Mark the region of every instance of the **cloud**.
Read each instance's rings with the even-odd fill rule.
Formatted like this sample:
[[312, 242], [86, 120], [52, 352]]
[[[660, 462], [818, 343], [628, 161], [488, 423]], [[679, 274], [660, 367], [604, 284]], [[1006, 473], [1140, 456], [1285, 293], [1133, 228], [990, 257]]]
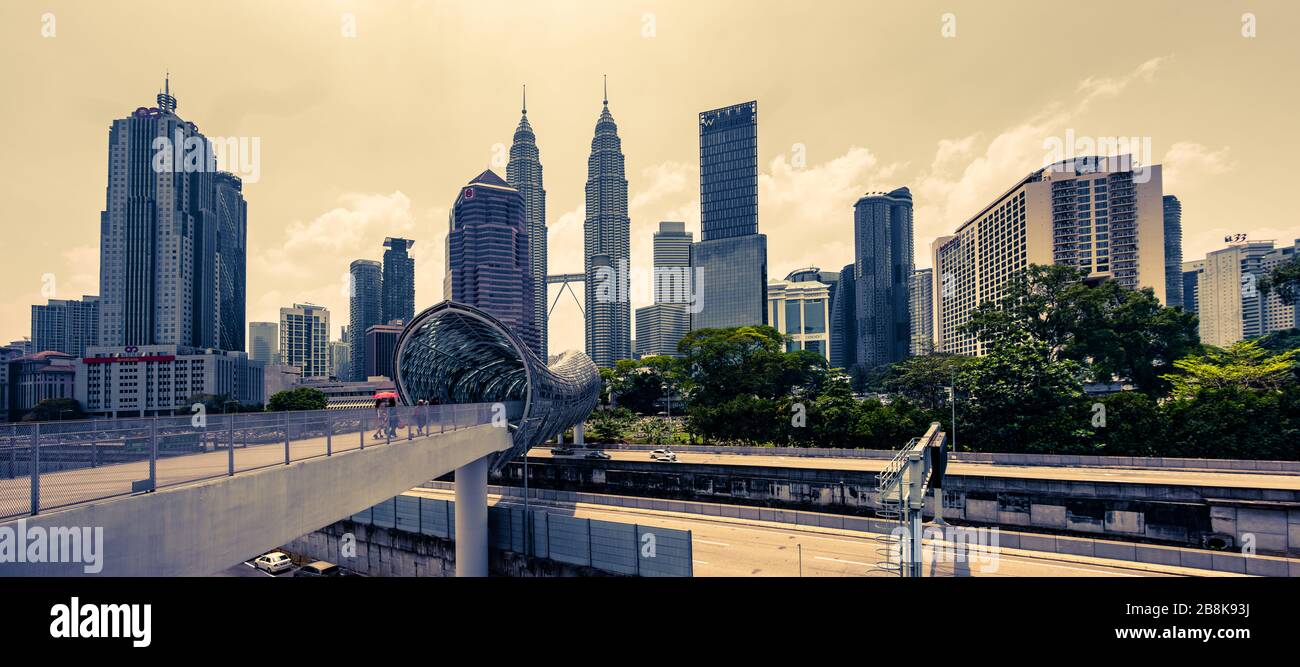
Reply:
[[1209, 181], [1211, 177], [1227, 173], [1235, 167], [1235, 163], [1230, 157], [1228, 148], [1213, 150], [1203, 145], [1192, 142], [1178, 142], [1171, 146], [1161, 161], [1164, 187], [1167, 193], [1178, 194], [1178, 191], [1192, 189]]
[[[351, 261], [358, 259], [382, 259], [384, 238], [391, 236], [417, 239], [411, 251], [416, 267], [416, 310], [442, 301], [442, 285], [445, 262], [442, 242], [446, 233], [447, 208], [435, 208], [415, 212], [407, 195], [399, 191], [388, 194], [372, 193], [345, 193], [338, 198], [338, 205], [308, 221], [295, 221], [289, 224], [278, 243], [262, 243], [249, 259], [249, 321], [279, 321], [279, 308], [309, 302], [329, 308], [331, 320], [331, 337], [337, 337], [340, 328], [349, 322], [348, 274]], [[335, 266], [322, 267], [322, 259], [335, 262]], [[329, 277], [322, 283], [322, 275]]]

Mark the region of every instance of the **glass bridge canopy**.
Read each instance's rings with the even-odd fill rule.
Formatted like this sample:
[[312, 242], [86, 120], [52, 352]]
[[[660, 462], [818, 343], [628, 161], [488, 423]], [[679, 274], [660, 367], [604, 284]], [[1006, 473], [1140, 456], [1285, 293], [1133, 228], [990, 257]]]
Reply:
[[421, 400], [436, 404], [501, 403], [512, 432], [513, 448], [496, 456], [491, 467], [498, 470], [508, 460], [584, 421], [598, 402], [601, 381], [597, 367], [583, 352], [563, 352], [549, 368], [502, 322], [478, 308], [446, 300], [417, 314], [399, 336], [394, 353], [395, 384], [401, 402], [410, 406]]

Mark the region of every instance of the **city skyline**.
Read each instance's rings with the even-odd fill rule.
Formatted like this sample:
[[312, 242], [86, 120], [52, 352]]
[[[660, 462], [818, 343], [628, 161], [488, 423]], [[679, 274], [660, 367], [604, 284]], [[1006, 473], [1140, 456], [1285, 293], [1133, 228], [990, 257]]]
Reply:
[[[27, 91], [6, 114], [20, 114], [45, 144], [33, 151], [27, 136], [15, 137], [14, 152], [40, 161], [57, 154], [63, 171], [35, 169], [27, 177], [5, 179], [16, 218], [47, 220], [51, 235], [11, 239], [16, 258], [0, 276], [15, 287], [0, 304], [1, 340], [27, 335], [30, 305], [43, 303], [41, 276], [57, 277], [56, 299], [96, 293], [98, 246], [93, 215], [102, 205], [104, 125], [149, 102], [165, 68], [172, 69], [172, 92], [186, 103], [182, 113], [206, 135], [261, 138], [263, 163], [257, 180], [241, 173], [249, 213], [248, 320], [269, 321], [288, 302], [322, 303], [337, 313], [346, 308], [345, 275], [353, 247], [378, 260], [384, 236], [415, 238], [417, 309], [431, 305], [442, 269], [440, 223], [459, 174], [490, 163], [518, 120], [518, 84], [530, 81], [534, 102], [528, 111], [546, 134], [552, 274], [580, 270], [582, 168], [594, 89], [602, 73], [636, 82], [619, 88], [620, 134], [627, 143], [632, 267], [648, 268], [651, 231], [660, 219], [686, 220], [688, 231], [698, 231], [698, 168], [693, 165], [695, 113], [737, 99], [759, 99], [767, 109], [759, 148], [760, 214], [770, 241], [771, 276], [801, 265], [839, 266], [851, 259], [851, 203], [867, 191], [909, 185], [916, 196], [916, 244], [925, 249], [1042, 160], [1044, 140], [1074, 134], [1151, 136], [1155, 161], [1166, 166], [1164, 191], [1183, 201], [1184, 259], [1197, 259], [1218, 248], [1228, 232], [1287, 243], [1295, 236], [1281, 200], [1282, 174], [1275, 166], [1292, 138], [1265, 139], [1225, 119], [1232, 105], [1200, 101], [1178, 86], [1199, 71], [1240, 70], [1214, 79], [1229, 89], [1246, 90], [1275, 104], [1255, 105], [1265, 124], [1295, 93], [1262, 87], [1252, 69], [1282, 48], [1276, 39], [1243, 40], [1233, 22], [1202, 34], [1159, 35], [1096, 59], [1038, 70], [1036, 85], [1008, 92], [1003, 102], [958, 116], [944, 110], [937, 93], [910, 89], [905, 110], [874, 105], [830, 76], [801, 81], [792, 70], [816, 57], [806, 46], [769, 73], [722, 52], [728, 40], [702, 48], [735, 68], [726, 82], [707, 85], [685, 76], [689, 62], [664, 55], [697, 33], [680, 8], [668, 3], [657, 11], [657, 34], [643, 38], [641, 13], [598, 7], [574, 31], [592, 23], [625, 26], [622, 36], [603, 34], [590, 46], [568, 47], [526, 66], [504, 66], [477, 80], [440, 70], [417, 75], [447, 80], [434, 88], [450, 97], [440, 120], [459, 128], [455, 135], [411, 130], [419, 115], [394, 107], [398, 136], [385, 129], [364, 146], [349, 135], [359, 109], [332, 86], [348, 86], [348, 96], [382, 85], [389, 72], [371, 84], [347, 60], [341, 83], [326, 85], [310, 75], [278, 93], [274, 65], [244, 84], [202, 62], [169, 53], [166, 63], [129, 45], [109, 59], [131, 63], [94, 77], [80, 72], [45, 81], [6, 71], [7, 82]], [[988, 69], [1024, 50], [1045, 49], [1045, 38], [1027, 29], [1045, 18], [1030, 9], [1013, 18], [1024, 29], [994, 46], [986, 12], [957, 12], [962, 22], [955, 38], [942, 42], [937, 12], [886, 7], [827, 7], [839, 20], [872, 14], [896, 22], [910, 39], [937, 40], [913, 66], [947, 96], [969, 89], [943, 69], [958, 59]], [[52, 41], [17, 30], [23, 18], [4, 8], [8, 55], [44, 48], [57, 72], [102, 36], [80, 34], [69, 20]], [[381, 35], [405, 54], [418, 47], [393, 14], [358, 12], [357, 65], [382, 62]], [[285, 29], [305, 54], [319, 54], [338, 45], [337, 15], [303, 8], [315, 21]], [[553, 350], [581, 347], [581, 319], [570, 300], [556, 307]], [[524, 28], [547, 17], [519, 7], [504, 30], [525, 40]], [[1223, 21], [1201, 8], [1186, 8], [1179, 17], [1195, 26]], [[876, 76], [894, 78], [887, 66], [909, 52], [892, 41], [898, 52], [880, 54]], [[15, 188], [34, 179], [37, 191], [56, 187], [68, 196], [34, 198]], [[453, 6], [438, 9], [468, 23], [488, 10]], [[766, 24], [753, 27], [753, 36], [802, 40]], [[603, 45], [615, 54], [605, 62], [583, 63], [582, 55]], [[81, 18], [115, 26], [116, 18], [88, 7]], [[314, 147], [322, 139], [332, 165], [326, 178]], [[1138, 19], [1169, 11], [1158, 4], [1132, 9]], [[232, 7], [231, 17], [263, 15], [251, 4]], [[119, 34], [151, 34], [146, 26], [122, 26]], [[1139, 27], [1106, 25], [1117, 38]], [[649, 293], [639, 299], [634, 284], [631, 307], [650, 304]], [[1283, 17], [1291, 11], [1280, 7], [1262, 18]], [[918, 269], [929, 263], [925, 252], [916, 253]], [[906, 111], [911, 118], [900, 130], [897, 118]], [[270, 41], [249, 46], [269, 53]], [[47, 105], [48, 99], [85, 102]], [[631, 45], [625, 56], [611, 45]], [[834, 35], [828, 20], [817, 28]]]

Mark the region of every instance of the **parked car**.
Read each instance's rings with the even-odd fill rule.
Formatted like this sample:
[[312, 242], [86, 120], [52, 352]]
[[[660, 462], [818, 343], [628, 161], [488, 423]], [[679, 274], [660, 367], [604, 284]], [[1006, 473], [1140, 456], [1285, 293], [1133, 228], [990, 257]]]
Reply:
[[575, 452], [572, 448], [566, 447], [558, 447], [550, 449], [551, 455], [562, 456], [569, 456], [574, 454]]
[[270, 552], [259, 557], [254, 561], [254, 565], [257, 569], [265, 571], [271, 574], [276, 574], [292, 568], [292, 561], [289, 556], [281, 552]]
[[650, 459], [658, 461], [669, 461], [673, 462], [677, 461], [677, 454], [667, 449], [655, 449], [650, 454]]
[[299, 568], [294, 574], [295, 577], [338, 577], [343, 575], [339, 566], [325, 561], [316, 561]]
[[602, 450], [593, 450], [588, 452], [585, 456], [585, 458], [590, 459], [606, 460], [611, 459], [611, 455], [610, 455]]

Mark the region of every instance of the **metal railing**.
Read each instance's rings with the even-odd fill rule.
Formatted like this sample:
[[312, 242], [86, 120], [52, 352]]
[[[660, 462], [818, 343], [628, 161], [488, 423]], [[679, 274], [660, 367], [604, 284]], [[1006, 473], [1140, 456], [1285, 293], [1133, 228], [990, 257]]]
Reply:
[[144, 492], [354, 450], [395, 443], [490, 423], [494, 415], [492, 403], [453, 405], [403, 406], [387, 409], [330, 410], [108, 419], [0, 424], [0, 520], [118, 496]]

